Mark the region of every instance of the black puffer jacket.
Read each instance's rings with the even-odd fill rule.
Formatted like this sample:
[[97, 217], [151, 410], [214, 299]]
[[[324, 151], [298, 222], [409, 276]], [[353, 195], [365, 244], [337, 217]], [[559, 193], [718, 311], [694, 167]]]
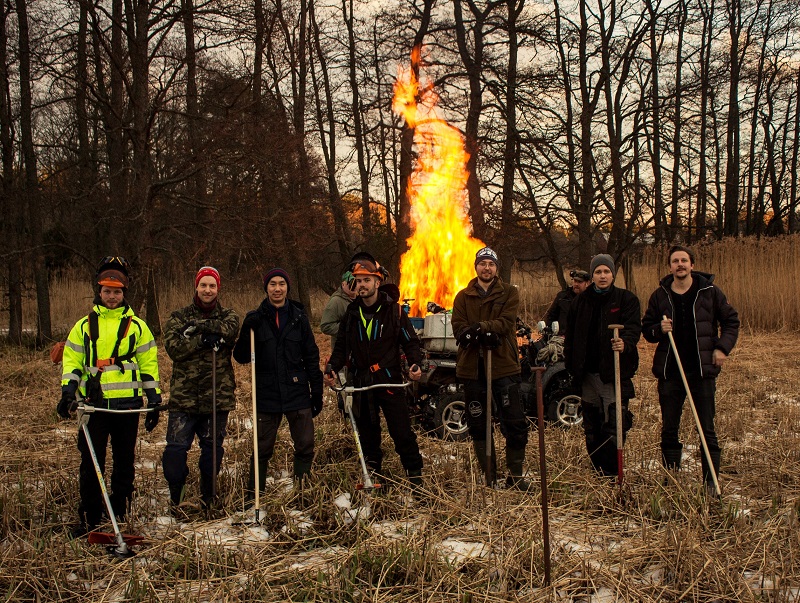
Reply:
[[639, 360], [637, 345], [641, 334], [640, 305], [638, 298], [630, 291], [612, 286], [609, 292], [602, 294], [597, 293], [592, 286], [576, 297], [569, 310], [564, 348], [566, 367], [579, 383], [585, 374], [584, 367], [590, 337], [588, 332], [594, 305], [601, 304], [600, 318], [597, 331], [593, 339], [601, 344], [599, 352], [599, 376], [604, 383], [614, 383], [614, 354], [611, 348], [612, 330], [608, 329], [608, 324], [621, 324], [625, 327], [618, 333], [625, 344], [624, 351], [620, 353], [620, 376], [622, 380], [629, 380], [635, 375]]
[[[713, 284], [714, 275], [706, 273], [692, 271], [692, 278], [698, 282], [697, 296], [694, 303], [695, 328], [697, 336], [697, 346], [701, 368], [701, 377], [712, 378], [719, 374], [721, 368], [713, 364], [713, 351], [719, 349], [728, 356], [737, 342], [740, 321], [737, 312], [730, 304], [721, 289]], [[660, 281], [660, 287], [654, 291], [649, 300], [648, 307], [642, 320], [643, 335], [647, 341], [658, 344], [654, 356], [652, 373], [659, 379], [666, 379], [667, 363], [672, 352], [667, 334], [662, 333], [660, 325], [663, 316], [673, 317], [673, 305], [669, 291], [674, 278], [671, 273]]]
[[233, 351], [233, 359], [242, 364], [250, 363], [250, 325], [255, 325], [256, 396], [258, 412], [281, 413], [312, 407], [312, 399], [322, 400], [323, 388], [322, 374], [319, 364], [319, 351], [307, 316], [302, 305], [288, 299], [288, 322], [279, 333], [270, 323], [274, 320], [275, 313], [268, 308], [269, 301], [265, 299], [257, 310], [249, 312], [243, 322], [241, 331]]
[[364, 307], [362, 299], [358, 297], [349, 305], [346, 313], [341, 322], [330, 361], [333, 370], [337, 372], [348, 363], [358, 385], [370, 383], [399, 383], [402, 379], [400, 349], [402, 348], [409, 366], [421, 363], [420, 343], [415, 331], [407, 315], [397, 303], [399, 291], [395, 285], [387, 284], [379, 288], [378, 301], [372, 309], [375, 313], [369, 326], [369, 333], [362, 320], [361, 311]]

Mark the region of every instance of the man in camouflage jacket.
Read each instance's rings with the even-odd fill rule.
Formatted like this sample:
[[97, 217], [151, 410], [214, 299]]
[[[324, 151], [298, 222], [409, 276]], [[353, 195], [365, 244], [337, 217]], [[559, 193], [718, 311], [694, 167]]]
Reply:
[[[167, 429], [167, 443], [162, 460], [164, 475], [169, 484], [171, 503], [176, 506], [182, 502], [188, 470], [187, 455], [196, 435], [200, 446], [200, 493], [205, 507], [213, 503], [212, 484], [215, 476], [219, 471], [224, 451], [223, 445], [229, 411], [235, 408], [235, 381], [230, 355], [239, 329], [239, 318], [233, 310], [221, 306], [218, 302], [220, 279], [218, 271], [211, 267], [202, 267], [195, 277], [196, 292], [192, 304], [173, 312], [165, 327], [165, 348], [173, 363], [169, 403], [169, 417]], [[213, 468], [212, 397], [212, 360], [216, 358], [216, 424], [217, 466]]]

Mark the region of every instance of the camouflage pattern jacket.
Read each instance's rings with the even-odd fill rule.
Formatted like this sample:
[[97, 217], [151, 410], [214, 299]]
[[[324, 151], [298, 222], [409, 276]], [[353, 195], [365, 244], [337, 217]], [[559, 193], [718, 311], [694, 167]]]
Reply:
[[[202, 346], [202, 336], [207, 333], [220, 334], [224, 340], [216, 354], [216, 402], [218, 411], [229, 411], [235, 409], [235, 380], [231, 359], [231, 353], [239, 328], [239, 318], [234, 311], [217, 305], [207, 316], [193, 303], [172, 313], [166, 325], [164, 338], [165, 348], [173, 363], [173, 368], [170, 385], [169, 409], [192, 413], [208, 414], [212, 412], [212, 350]], [[194, 324], [195, 330], [187, 335], [186, 328]]]

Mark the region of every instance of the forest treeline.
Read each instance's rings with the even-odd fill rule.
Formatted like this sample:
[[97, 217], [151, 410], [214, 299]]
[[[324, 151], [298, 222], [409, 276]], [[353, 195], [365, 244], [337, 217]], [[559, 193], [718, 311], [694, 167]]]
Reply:
[[390, 109], [398, 66], [408, 66], [412, 47], [422, 45], [422, 61], [412, 67], [438, 92], [442, 113], [463, 132], [470, 155], [465, 205], [476, 236], [497, 248], [507, 272], [515, 260], [549, 260], [562, 280], [564, 263], [585, 265], [597, 249], [610, 252], [622, 265], [643, 245], [680, 240], [689, 242], [745, 235], [768, 236], [798, 231], [798, 152], [800, 148], [800, 5], [794, 0], [492, 0], [400, 0], [389, 2], [290, 0], [13, 0], [3, 3], [0, 24], [0, 152], [2, 156], [2, 286], [10, 338], [21, 339], [23, 296], [36, 295], [38, 342], [51, 338], [49, 286], [54, 273], [78, 267], [90, 274], [97, 259], [108, 253], [124, 255], [134, 265], [133, 299], [154, 313], [159, 282], [209, 262], [228, 274], [257, 273], [279, 263], [291, 271], [302, 302], [313, 285], [332, 287], [351, 252], [366, 246], [395, 270], [411, 229], [407, 185], [414, 166], [413, 132]]

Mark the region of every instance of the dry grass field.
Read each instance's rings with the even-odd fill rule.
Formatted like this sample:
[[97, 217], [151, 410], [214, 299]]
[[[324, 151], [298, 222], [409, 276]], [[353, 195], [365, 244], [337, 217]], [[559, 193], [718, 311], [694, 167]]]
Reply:
[[[225, 506], [216, 518], [190, 510], [188, 522], [175, 523], [167, 513], [168, 494], [160, 466], [166, 420], [150, 435], [141, 429], [137, 452], [137, 496], [126, 530], [149, 538], [132, 560], [115, 560], [100, 546], [70, 539], [65, 527], [75, 520], [78, 458], [75, 421], [58, 421], [53, 409], [59, 395], [58, 372], [45, 353], [0, 347], [0, 598], [16, 601], [397, 601], [561, 601], [565, 602], [656, 601], [800, 601], [800, 498], [800, 368], [798, 335], [745, 333], [718, 382], [718, 429], [723, 444], [722, 501], [706, 501], [700, 483], [698, 440], [686, 410], [682, 434], [691, 454], [676, 482], [665, 487], [658, 459], [659, 417], [655, 384], [648, 371], [653, 346], [641, 344], [643, 359], [632, 409], [637, 417], [626, 447], [626, 484], [622, 492], [590, 471], [580, 430], [545, 429], [552, 556], [552, 585], [544, 586], [541, 495], [483, 488], [468, 443], [443, 442], [420, 434], [428, 496], [416, 501], [398, 479], [402, 471], [389, 441], [385, 441], [389, 482], [383, 492], [370, 498], [354, 489], [358, 478], [353, 441], [330, 400], [318, 421], [314, 483], [301, 493], [291, 487], [291, 443], [284, 425], [263, 499], [261, 526], [237, 526], [235, 520], [254, 516], [242, 512], [242, 489], [249, 451], [249, 371], [238, 366], [239, 405], [230, 422], [221, 486]], [[533, 430], [528, 452], [529, 474], [539, 483], [537, 438]], [[169, 361], [163, 357], [162, 381], [169, 382]], [[190, 482], [196, 489], [197, 471], [193, 465]], [[197, 464], [195, 447], [189, 463]], [[354, 523], [355, 508], [363, 512]]]

